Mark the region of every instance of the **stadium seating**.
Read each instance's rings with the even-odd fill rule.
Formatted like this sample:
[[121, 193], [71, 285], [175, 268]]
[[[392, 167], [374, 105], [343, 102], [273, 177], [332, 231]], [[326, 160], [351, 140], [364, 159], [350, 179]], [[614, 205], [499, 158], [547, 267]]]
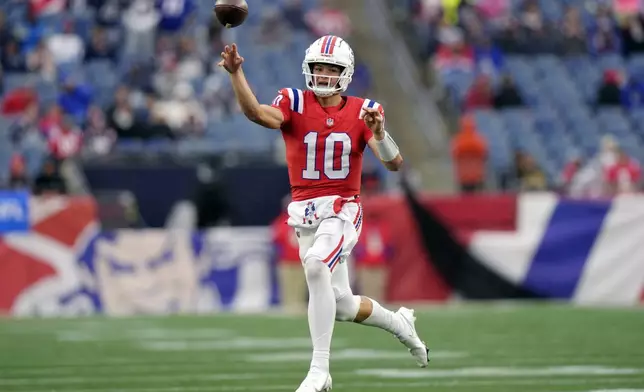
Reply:
[[[579, 153], [587, 157], [596, 152], [602, 135], [613, 135], [626, 152], [641, 162], [644, 158], [644, 108], [624, 109], [595, 108], [595, 99], [605, 69], [624, 70], [626, 74], [641, 80], [644, 75], [644, 55], [634, 55], [627, 59], [617, 54], [605, 54], [597, 56], [585, 55], [570, 57], [560, 57], [553, 55], [517, 55], [505, 54], [501, 72], [492, 78], [493, 86], [499, 85], [498, 75], [505, 72], [512, 76], [519, 92], [526, 105], [525, 109], [499, 110], [475, 110], [474, 114], [480, 131], [485, 135], [490, 146], [490, 168], [497, 173], [507, 173], [511, 168], [514, 151], [525, 150], [535, 158], [552, 183], [556, 181], [571, 153]], [[468, 90], [476, 77], [476, 73], [455, 69], [440, 69], [439, 79], [448, 92], [449, 98], [456, 107], [461, 107]], [[569, 5], [575, 6], [581, 3], [571, 0], [540, 0], [539, 4], [545, 19], [554, 22], [561, 21], [565, 7]], [[580, 7], [583, 23], [589, 28], [595, 19], [585, 7]], [[516, 15], [523, 0], [512, 0], [512, 12]]]
[[[278, 52], [266, 49], [257, 41], [257, 30], [263, 13], [271, 7], [279, 7], [283, 1], [253, 0], [252, 10], [240, 33], [231, 32], [241, 49], [246, 60], [246, 73], [253, 88], [261, 102], [270, 102], [280, 88], [289, 86], [302, 87], [301, 63], [304, 52], [313, 39], [308, 33], [295, 33], [289, 35], [290, 42], [286, 42], [286, 50]], [[280, 134], [276, 132], [269, 132], [250, 122], [241, 114], [235, 114], [231, 119], [208, 118], [205, 138], [189, 138], [174, 142], [165, 140], [137, 141], [119, 141], [115, 151], [134, 153], [149, 152], [177, 152], [186, 156], [207, 152], [213, 153], [232, 151], [271, 153]], [[93, 61], [83, 64], [62, 64], [59, 68], [59, 74], [70, 74], [90, 82], [94, 92], [93, 102], [106, 109], [113, 101], [114, 91], [121, 81], [127, 69], [136, 59], [120, 54], [119, 64], [115, 67], [108, 61]], [[59, 89], [57, 83], [47, 82], [34, 75], [5, 73], [4, 78], [5, 93], [17, 87], [31, 86], [37, 91], [40, 103], [46, 106], [56, 101]], [[85, 14], [58, 14], [42, 18], [48, 31], [60, 31], [66, 18], [74, 18], [78, 33], [87, 41], [94, 22], [92, 11]], [[10, 20], [25, 20], [25, 5], [12, 2], [1, 2], [0, 9], [4, 10]], [[198, 0], [197, 22], [204, 25], [208, 24], [212, 15], [212, 0]], [[0, 149], [0, 182], [5, 175], [9, 158], [13, 151], [6, 147]], [[14, 119], [0, 117], [0, 130], [7, 129]], [[317, 0], [304, 0], [303, 5], [305, 12], [315, 7]], [[198, 93], [203, 88], [204, 80], [193, 80], [193, 85]], [[373, 155], [369, 153], [368, 158], [373, 159]]]
[[[549, 56], [538, 56], [529, 60], [522, 57], [508, 57], [506, 70], [514, 77], [519, 91], [527, 105], [526, 109], [486, 110], [476, 110], [475, 114], [478, 128], [486, 137], [490, 145], [491, 165], [497, 171], [507, 170], [513, 151], [524, 150], [532, 154], [552, 180], [557, 177], [571, 152], [576, 151], [588, 156], [597, 151], [600, 135], [612, 134], [628, 153], [640, 161], [644, 160], [644, 108], [636, 108], [629, 112], [616, 108], [601, 108], [595, 111], [592, 107], [599, 84], [602, 69], [610, 66], [625, 69], [635, 69], [644, 59], [637, 56], [625, 64], [620, 63], [621, 58], [612, 56], [595, 60], [586, 57], [564, 60]], [[472, 81], [472, 75], [454, 73], [442, 80], [459, 100], [463, 98]]]

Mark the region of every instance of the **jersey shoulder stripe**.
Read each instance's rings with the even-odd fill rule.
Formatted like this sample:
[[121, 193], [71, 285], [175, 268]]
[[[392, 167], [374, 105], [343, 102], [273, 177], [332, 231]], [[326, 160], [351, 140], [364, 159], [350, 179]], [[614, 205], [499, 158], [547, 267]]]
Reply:
[[296, 112], [303, 115], [304, 109], [304, 95], [301, 89], [289, 88], [287, 89], [288, 93], [290, 102], [290, 109], [292, 112]]

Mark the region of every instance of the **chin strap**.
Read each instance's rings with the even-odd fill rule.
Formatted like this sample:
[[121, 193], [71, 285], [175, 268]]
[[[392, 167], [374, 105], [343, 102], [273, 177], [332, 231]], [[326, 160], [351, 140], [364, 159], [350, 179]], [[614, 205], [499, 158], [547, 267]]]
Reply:
[[393, 160], [397, 157], [399, 153], [399, 149], [397, 145], [389, 133], [385, 130], [385, 137], [381, 140], [376, 140], [376, 148], [382, 161], [389, 162]]

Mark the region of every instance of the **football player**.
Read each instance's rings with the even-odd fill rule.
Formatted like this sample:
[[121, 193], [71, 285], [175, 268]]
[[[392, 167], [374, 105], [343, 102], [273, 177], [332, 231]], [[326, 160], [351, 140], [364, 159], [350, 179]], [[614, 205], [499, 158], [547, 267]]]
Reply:
[[329, 367], [330, 349], [335, 320], [353, 322], [383, 329], [391, 333], [406, 346], [420, 367], [427, 367], [429, 351], [416, 332], [414, 311], [403, 307], [396, 312], [385, 309], [374, 299], [353, 295], [350, 285], [346, 261], [360, 234], [362, 219], [362, 207], [359, 197], [363, 152], [368, 145], [388, 170], [397, 171], [402, 167], [403, 160], [398, 147], [384, 126], [385, 120], [383, 107], [373, 100], [343, 95], [352, 79], [354, 71], [354, 54], [348, 43], [338, 36], [325, 36], [316, 40], [307, 50], [302, 65], [307, 91], [294, 88], [281, 89], [271, 105], [260, 104], [248, 85], [242, 67], [244, 60], [235, 44], [225, 47], [220, 63], [229, 73], [236, 97], [244, 113], [248, 119], [264, 127], [281, 131], [285, 144], [292, 200], [288, 207], [288, 224], [294, 228], [299, 241], [299, 256], [304, 268], [309, 292], [308, 319], [313, 351], [309, 372], [296, 392], [311, 392], [330, 391], [332, 384]]

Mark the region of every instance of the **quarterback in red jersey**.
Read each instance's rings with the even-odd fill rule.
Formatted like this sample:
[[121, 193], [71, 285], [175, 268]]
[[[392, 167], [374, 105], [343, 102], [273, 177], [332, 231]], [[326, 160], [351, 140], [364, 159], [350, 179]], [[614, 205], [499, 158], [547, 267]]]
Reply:
[[373, 299], [354, 295], [351, 289], [346, 261], [360, 234], [362, 222], [362, 206], [359, 199], [363, 152], [368, 145], [388, 170], [399, 171], [403, 161], [398, 147], [384, 127], [384, 111], [381, 105], [371, 100], [343, 95], [352, 79], [354, 71], [354, 54], [347, 42], [337, 36], [324, 36], [315, 41], [306, 51], [302, 67], [307, 89], [283, 88], [270, 105], [260, 104], [247, 83], [242, 67], [244, 60], [240, 55], [236, 45], [226, 46], [219, 64], [229, 72], [233, 88], [241, 108], [248, 119], [267, 128], [280, 130], [284, 140], [293, 201], [288, 206], [288, 223], [297, 232], [300, 260], [304, 268], [309, 294], [308, 316], [313, 352], [310, 370], [296, 392], [313, 392], [330, 391], [332, 384], [329, 367], [330, 349], [335, 320], [353, 322], [383, 329], [391, 333], [407, 347], [419, 366], [426, 367], [429, 360], [429, 351], [416, 332], [414, 311], [405, 307], [393, 312], [386, 309]]

